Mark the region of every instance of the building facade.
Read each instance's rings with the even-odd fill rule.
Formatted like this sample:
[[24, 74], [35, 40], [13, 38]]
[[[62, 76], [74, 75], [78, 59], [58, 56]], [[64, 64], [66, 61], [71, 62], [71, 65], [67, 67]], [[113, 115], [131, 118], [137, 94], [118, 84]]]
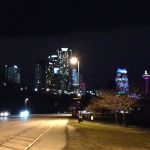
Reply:
[[70, 60], [72, 56], [72, 50], [67, 48], [61, 48], [57, 50], [58, 62], [59, 66], [58, 70], [59, 68], [59, 77], [58, 75], [59, 81], [58, 79], [59, 83], [58, 81], [59, 86], [59, 90], [61, 90], [63, 92], [67, 91], [71, 91], [72, 89], [72, 69], [70, 64]]
[[16, 65], [5, 65], [5, 77], [6, 87], [7, 85], [12, 86], [16, 86], [20, 84], [20, 68]]
[[[36, 61], [35, 72], [35, 88], [40, 89], [49, 89], [49, 91], [55, 91], [57, 94], [69, 92], [79, 89], [77, 90], [81, 89], [82, 78], [81, 74], [79, 75], [76, 67], [73, 66], [70, 62], [72, 55], [72, 50], [68, 48], [61, 48], [56, 50], [56, 55], [52, 55], [48, 56], [48, 61]], [[78, 78], [79, 76], [79, 80]]]
[[45, 89], [50, 87], [51, 85], [51, 73], [50, 75], [51, 69], [51, 64], [50, 64], [46, 61], [41, 61], [37, 60], [35, 66], [35, 88], [40, 89]]
[[117, 73], [116, 80], [115, 78], [116, 82], [117, 88], [116, 86], [117, 91], [119, 94], [124, 93], [128, 93], [129, 91], [129, 87], [127, 74], [127, 70], [126, 69], [122, 69], [118, 68]]

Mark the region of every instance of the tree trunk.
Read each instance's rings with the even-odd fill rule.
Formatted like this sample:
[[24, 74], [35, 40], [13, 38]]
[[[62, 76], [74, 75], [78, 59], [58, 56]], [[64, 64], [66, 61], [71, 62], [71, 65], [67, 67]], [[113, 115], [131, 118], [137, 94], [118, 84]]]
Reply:
[[115, 116], [116, 124], [118, 124], [118, 114], [115, 110]]
[[124, 125], [126, 128], [128, 126], [126, 120], [126, 113], [124, 111], [123, 115], [123, 119]]

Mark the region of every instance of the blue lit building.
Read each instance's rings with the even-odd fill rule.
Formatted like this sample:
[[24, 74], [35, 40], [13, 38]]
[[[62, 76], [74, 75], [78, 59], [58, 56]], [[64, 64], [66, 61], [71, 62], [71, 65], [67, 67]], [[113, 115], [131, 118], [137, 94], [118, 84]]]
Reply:
[[73, 67], [75, 68], [72, 68], [72, 80], [73, 84], [72, 84], [75, 89], [79, 88], [78, 87], [78, 75], [77, 68]]
[[117, 73], [116, 79], [115, 79], [117, 87], [116, 86], [117, 91], [119, 94], [124, 93], [128, 93], [129, 89], [128, 80], [127, 74], [127, 70], [126, 69], [122, 69], [118, 68]]

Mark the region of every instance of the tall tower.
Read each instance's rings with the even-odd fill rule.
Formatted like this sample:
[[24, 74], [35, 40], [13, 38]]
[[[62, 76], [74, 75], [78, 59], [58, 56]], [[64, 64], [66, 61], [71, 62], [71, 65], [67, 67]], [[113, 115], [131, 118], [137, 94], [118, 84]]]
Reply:
[[35, 66], [35, 88], [40, 89], [45, 89], [50, 87], [51, 85], [51, 75], [50, 77], [51, 73], [50, 75], [51, 69], [51, 64], [50, 64], [46, 61], [41, 61], [37, 60]]
[[146, 83], [146, 96], [148, 94], [149, 86], [148, 85], [148, 81], [150, 77], [150, 74], [149, 76], [146, 70], [145, 71], [144, 75], [142, 75], [142, 76]]
[[51, 63], [51, 71], [48, 73], [50, 73], [51, 83], [51, 88], [57, 90], [61, 89], [59, 88], [59, 84], [60, 80], [59, 81], [60, 68], [58, 62], [58, 56], [56, 55], [50, 55], [52, 56], [48, 56], [48, 60], [50, 65]]
[[5, 76], [6, 84], [10, 86], [15, 86], [20, 84], [20, 69], [17, 65], [13, 65], [11, 66], [5, 65]]
[[57, 50], [58, 59], [59, 69], [60, 86], [61, 88], [59, 89], [63, 91], [62, 92], [71, 90], [72, 82], [72, 73], [70, 63], [69, 63], [72, 55], [72, 51], [70, 48], [70, 50], [67, 48], [61, 48]]
[[118, 68], [117, 73], [116, 82], [117, 86], [117, 90], [118, 94], [124, 93], [128, 93], [129, 89], [128, 80], [127, 74], [127, 70], [126, 69], [122, 69]]

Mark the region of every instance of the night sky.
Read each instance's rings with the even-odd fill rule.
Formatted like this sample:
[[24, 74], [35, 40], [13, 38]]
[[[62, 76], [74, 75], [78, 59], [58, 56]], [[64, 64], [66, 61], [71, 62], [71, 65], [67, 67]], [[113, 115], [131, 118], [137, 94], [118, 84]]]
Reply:
[[48, 55], [56, 54], [56, 49], [63, 47], [67, 47], [73, 50], [73, 54], [79, 58], [80, 64], [80, 72], [83, 76], [83, 80], [86, 84], [88, 89], [92, 90], [97, 83], [104, 87], [108, 86], [108, 83], [115, 80], [117, 68], [124, 68], [128, 71], [129, 83], [140, 84], [142, 87], [145, 83], [142, 77], [146, 69], [150, 74], [150, 4], [149, 0], [95, 0], [50, 0], [46, 1], [42, 0], [41, 1], [35, 0], [0, 0], [0, 67], [4, 67], [5, 64], [15, 64], [21, 67], [21, 82], [27, 85], [34, 86], [35, 67], [35, 60], [47, 60]]

